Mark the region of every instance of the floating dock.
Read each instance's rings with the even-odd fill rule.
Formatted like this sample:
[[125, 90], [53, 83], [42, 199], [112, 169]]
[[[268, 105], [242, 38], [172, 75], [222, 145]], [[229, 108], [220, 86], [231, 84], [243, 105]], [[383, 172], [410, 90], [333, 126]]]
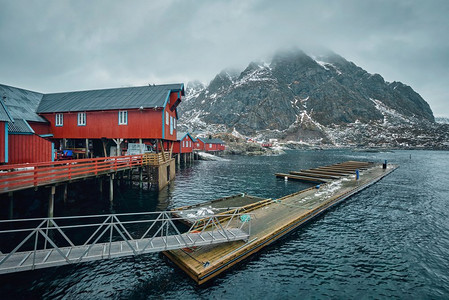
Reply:
[[340, 163], [328, 166], [324, 166], [312, 169], [297, 171], [290, 171], [289, 174], [281, 173], [276, 173], [275, 176], [280, 178], [296, 180], [315, 183], [328, 183], [333, 180], [341, 178], [347, 176], [351, 174], [355, 174], [356, 170], [366, 170], [374, 164], [373, 162], [348, 161], [346, 162]]
[[[338, 178], [331, 178], [327, 175], [320, 178], [327, 181], [323, 184], [294, 193], [278, 199], [264, 199], [242, 195], [242, 202], [238, 201], [240, 197], [236, 196], [224, 198], [199, 205], [179, 208], [173, 212], [180, 217], [183, 210], [195, 208], [199, 211], [207, 209], [211, 212], [221, 208], [227, 213], [233, 209], [238, 209], [245, 212], [251, 219], [251, 225], [250, 236], [247, 241], [238, 241], [221, 244], [167, 251], [162, 252], [199, 284], [205, 283], [249, 256], [259, 251], [264, 247], [274, 242], [289, 232], [354, 194], [373, 184], [396, 169], [395, 165], [383, 165], [370, 162], [358, 162], [350, 161], [344, 163], [307, 170], [327, 173], [336, 172], [332, 176]], [[355, 173], [358, 168], [360, 177], [357, 181]], [[246, 222], [244, 217], [234, 222]], [[240, 206], [240, 208], [231, 208], [235, 206]], [[319, 175], [313, 178], [320, 179]]]

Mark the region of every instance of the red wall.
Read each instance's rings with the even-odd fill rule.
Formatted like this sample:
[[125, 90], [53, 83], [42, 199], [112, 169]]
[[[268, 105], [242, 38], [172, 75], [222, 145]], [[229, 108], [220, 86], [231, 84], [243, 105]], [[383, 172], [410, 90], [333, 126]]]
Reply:
[[194, 149], [197, 150], [204, 150], [204, 144], [201, 140], [197, 138], [196, 142], [194, 144]]
[[[179, 141], [176, 141], [173, 148], [173, 153], [191, 153], [193, 150], [193, 146], [194, 144], [190, 136], [186, 135], [183, 140]], [[187, 141], [191, 143], [191, 146], [186, 146]], [[182, 145], [183, 141], [185, 146], [183, 147]]]
[[45, 162], [52, 161], [52, 143], [36, 135], [32, 134], [10, 134], [9, 137], [8, 147], [9, 151], [9, 162], [7, 163], [13, 164], [22, 163]]
[[0, 163], [4, 163], [5, 161], [5, 122], [0, 122]]
[[36, 122], [32, 122], [28, 121], [29, 124], [36, 134], [40, 135], [45, 134], [49, 134], [51, 133], [51, 129], [50, 124], [46, 123]]
[[[170, 116], [176, 119], [176, 110], [170, 112], [170, 108], [180, 96], [178, 92], [173, 92], [175, 93], [171, 93], [168, 104], [167, 105], [164, 110], [164, 123], [165, 137], [164, 139], [176, 141], [177, 136], [176, 131], [176, 129], [173, 130], [173, 134], [170, 135]], [[168, 125], [167, 123], [166, 116], [166, 112], [168, 112], [169, 116], [168, 121]], [[177, 119], [176, 122], [177, 123]], [[176, 125], [177, 128], [177, 124]]]
[[[63, 113], [63, 126], [55, 126], [55, 113], [50, 113], [40, 114], [50, 122], [51, 131], [56, 139], [69, 138], [80, 138], [99, 139], [103, 137], [107, 138], [156, 139], [176, 140], [176, 129], [173, 130], [173, 134], [170, 135], [170, 121], [167, 125], [165, 121], [166, 111], [171, 116], [176, 118], [176, 109], [172, 112], [169, 108], [178, 98], [178, 93], [171, 93], [170, 99], [163, 111], [161, 108], [156, 109], [148, 108], [141, 110], [136, 109], [132, 110], [128, 109], [128, 121], [127, 125], [118, 125], [118, 110], [96, 111], [86, 111], [86, 126], [77, 126], [78, 112], [71, 112]], [[163, 136], [162, 127], [165, 131]], [[164, 116], [164, 124], [162, 119]]]

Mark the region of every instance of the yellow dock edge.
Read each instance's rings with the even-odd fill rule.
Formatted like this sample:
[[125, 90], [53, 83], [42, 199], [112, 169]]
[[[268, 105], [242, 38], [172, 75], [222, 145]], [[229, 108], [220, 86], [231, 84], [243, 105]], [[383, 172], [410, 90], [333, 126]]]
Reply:
[[[303, 224], [323, 213], [331, 207], [343, 201], [351, 196], [372, 185], [398, 168], [399, 166], [395, 165], [395, 166], [380, 176], [367, 183], [334, 198], [333, 198], [319, 206], [308, 214], [304, 215], [269, 234], [245, 245], [233, 254], [232, 256], [226, 257], [214, 264], [209, 266], [206, 270], [200, 273], [193, 272], [191, 269], [169, 251], [162, 252], [167, 257], [192, 278], [196, 282], [200, 285], [214, 278], [223, 272], [265, 247], [278, 240], [290, 232], [294, 230]], [[291, 196], [290, 194], [286, 196], [278, 200]], [[295, 194], [303, 192], [305, 190], [294, 193]]]

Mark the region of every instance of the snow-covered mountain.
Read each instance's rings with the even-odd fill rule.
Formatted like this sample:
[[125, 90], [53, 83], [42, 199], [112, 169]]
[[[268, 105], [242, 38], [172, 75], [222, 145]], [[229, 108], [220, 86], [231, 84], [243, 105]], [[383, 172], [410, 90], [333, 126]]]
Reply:
[[184, 103], [180, 107], [181, 123], [185, 130], [214, 132], [237, 131], [244, 135], [261, 139], [276, 138], [281, 140], [304, 141], [314, 144], [324, 144], [342, 146], [352, 146], [356, 145], [371, 146], [381, 145], [399, 147], [413, 147], [422, 145], [412, 133], [410, 138], [402, 138], [418, 128], [435, 133], [439, 132], [432, 111], [426, 101], [410, 87], [399, 82], [387, 82], [378, 74], [371, 74], [340, 56], [334, 53], [316, 56], [310, 56], [299, 50], [278, 52], [270, 63], [262, 62], [251, 62], [246, 69], [241, 72], [226, 70], [222, 71], [207, 85], [196, 82], [188, 83]]

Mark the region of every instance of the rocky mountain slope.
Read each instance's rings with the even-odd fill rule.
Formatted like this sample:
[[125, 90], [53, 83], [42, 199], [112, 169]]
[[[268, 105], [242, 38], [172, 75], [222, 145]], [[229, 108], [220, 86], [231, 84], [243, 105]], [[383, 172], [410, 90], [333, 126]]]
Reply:
[[[278, 52], [272, 59], [271, 63], [251, 62], [246, 69], [241, 72], [226, 70], [219, 73], [207, 86], [197, 82], [189, 83], [186, 90], [187, 96], [180, 108], [180, 124], [188, 131], [229, 132], [235, 130], [244, 135], [263, 140], [274, 138], [309, 143], [315, 145], [408, 147], [445, 148], [449, 147], [445, 127], [436, 123], [432, 111], [426, 101], [410, 87], [399, 82], [387, 82], [378, 74], [371, 74], [340, 56], [334, 53], [312, 57], [299, 50]], [[430, 145], [426, 139], [439, 140], [438, 144]]]

